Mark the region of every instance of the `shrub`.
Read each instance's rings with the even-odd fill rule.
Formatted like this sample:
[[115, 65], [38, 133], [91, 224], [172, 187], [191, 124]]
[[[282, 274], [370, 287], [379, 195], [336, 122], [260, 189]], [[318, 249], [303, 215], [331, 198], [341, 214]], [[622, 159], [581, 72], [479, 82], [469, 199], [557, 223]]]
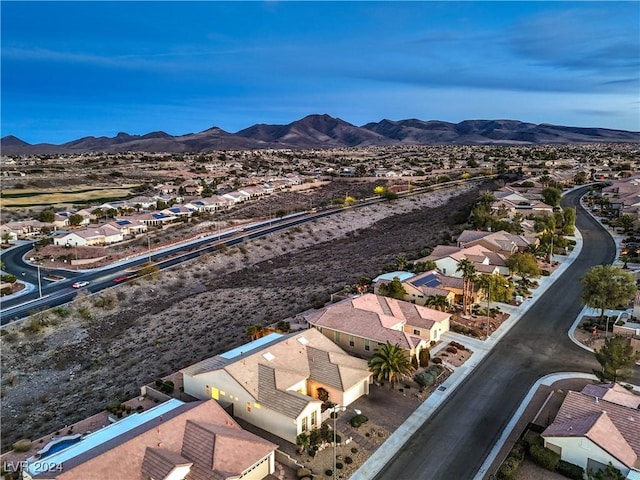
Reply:
[[28, 452], [31, 447], [31, 440], [27, 439], [22, 439], [15, 442], [12, 446], [13, 450], [16, 452]]
[[344, 460], [345, 465], [346, 464], [350, 464], [354, 462], [353, 461], [352, 457], [348, 456], [346, 456]]
[[297, 477], [300, 478], [306, 477], [310, 477], [312, 474], [311, 470], [307, 468], [299, 468], [297, 472]]
[[351, 453], [355, 454], [356, 452], [357, 454], [358, 450], [356, 447], [352, 447], [351, 449]]
[[538, 465], [548, 470], [553, 471], [555, 470], [560, 460], [560, 455], [547, 448], [535, 444], [530, 446], [529, 451], [533, 461]]
[[507, 480], [514, 478], [519, 468], [521, 461], [517, 458], [513, 456], [508, 456], [505, 460], [500, 467], [497, 473], [498, 478], [502, 479]]
[[62, 318], [64, 318], [70, 315], [70, 311], [66, 308], [62, 307], [57, 307], [53, 309], [52, 312]]
[[457, 348], [453, 347], [454, 346], [450, 346], [446, 348], [446, 351], [453, 354], [457, 354], [458, 351]]
[[433, 358], [432, 361], [434, 364], [440, 364], [442, 363], [442, 359], [437, 357], [435, 358]]
[[556, 468], [557, 472], [566, 477], [575, 480], [582, 480], [584, 475], [584, 469], [577, 465], [567, 462], [563, 460], [560, 460]]
[[351, 417], [350, 424], [355, 428], [357, 428], [368, 421], [368, 417], [364, 415], [360, 414], [361, 415], [357, 415], [352, 418]]
[[336, 469], [339, 469], [337, 470], [343, 469], [343, 463], [339, 462], [337, 462], [336, 465]]
[[334, 476], [333, 475], [333, 471], [331, 469], [327, 469], [326, 471], [325, 469], [325, 476], [330, 477]]
[[428, 349], [424, 348], [425, 349], [420, 350], [419, 357], [419, 366], [422, 367], [427, 367], [429, 363], [430, 357], [430, 353]]

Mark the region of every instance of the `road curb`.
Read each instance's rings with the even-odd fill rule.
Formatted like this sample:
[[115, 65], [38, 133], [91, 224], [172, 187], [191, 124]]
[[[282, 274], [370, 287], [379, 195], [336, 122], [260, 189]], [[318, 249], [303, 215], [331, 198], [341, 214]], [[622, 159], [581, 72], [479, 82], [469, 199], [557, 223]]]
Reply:
[[493, 464], [516, 425], [536, 392], [541, 385], [545, 385], [549, 386], [560, 380], [578, 378], [583, 378], [593, 380], [599, 380], [594, 375], [577, 372], [567, 372], [563, 373], [556, 373], [547, 375], [541, 378], [534, 383], [505, 428], [481, 467], [472, 480], [483, 480], [492, 464]]

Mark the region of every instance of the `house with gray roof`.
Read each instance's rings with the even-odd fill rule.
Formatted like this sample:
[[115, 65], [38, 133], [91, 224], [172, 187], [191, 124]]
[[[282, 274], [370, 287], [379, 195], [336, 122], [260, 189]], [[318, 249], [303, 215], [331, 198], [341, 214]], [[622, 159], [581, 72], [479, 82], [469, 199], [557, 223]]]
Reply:
[[322, 388], [329, 392], [329, 400], [334, 403], [347, 406], [361, 396], [368, 394], [371, 375], [366, 361], [351, 356], [314, 328], [299, 333], [284, 335], [274, 333], [211, 358], [207, 359], [181, 370], [183, 376], [185, 393], [200, 399], [212, 398], [224, 405], [233, 405], [233, 415], [294, 444], [298, 434], [319, 427], [322, 420], [321, 402], [318, 398], [318, 388]]
[[581, 392], [569, 391], [559, 410], [554, 422], [546, 428], [542, 435], [546, 447], [561, 455], [562, 460], [581, 466], [586, 470], [595, 472], [606, 467], [610, 463], [629, 479], [640, 480], [640, 412], [638, 408], [640, 397], [616, 384], [606, 385], [587, 385]]

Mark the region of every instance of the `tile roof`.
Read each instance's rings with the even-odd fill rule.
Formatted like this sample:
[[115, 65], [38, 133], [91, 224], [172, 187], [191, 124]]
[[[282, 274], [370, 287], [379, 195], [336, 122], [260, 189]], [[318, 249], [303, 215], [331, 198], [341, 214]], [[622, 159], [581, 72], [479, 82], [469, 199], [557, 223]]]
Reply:
[[640, 451], [640, 410], [599, 399], [581, 392], [569, 391], [559, 410], [555, 420], [543, 433], [542, 437], [554, 437], [561, 436], [576, 437], [585, 436], [629, 467], [639, 467], [638, 458]]
[[266, 365], [258, 364], [258, 391], [257, 400], [262, 404], [277, 412], [281, 413], [290, 418], [297, 418], [304, 409], [313, 401], [321, 403], [319, 400], [315, 400], [308, 396], [297, 392], [284, 389], [278, 389], [276, 386], [276, 370]]
[[610, 383], [608, 384], [590, 384], [585, 386], [582, 391], [583, 394], [602, 399], [612, 403], [636, 409], [640, 407], [640, 395], [636, 395], [623, 387], [616, 383]]
[[310, 329], [295, 334], [275, 336], [273, 341], [262, 342], [257, 348], [251, 348], [252, 342], [247, 345], [247, 350], [237, 354], [239, 346], [231, 358], [224, 358], [225, 354], [218, 355], [181, 370], [184, 375], [199, 375], [217, 370], [224, 369], [236, 382], [265, 407], [296, 418], [304, 407], [318, 399], [287, 390], [305, 379], [316, 380], [337, 388], [348, 388], [359, 381], [363, 381], [370, 376], [366, 361], [350, 357], [338, 346], [315, 329]]
[[[250, 468], [269, 453], [277, 449], [276, 445], [243, 430], [214, 399], [183, 404], [125, 433], [109, 439], [102, 444], [77, 456], [64, 461], [64, 471], [38, 475], [34, 478], [54, 478], [58, 480], [101, 480], [107, 478], [134, 480], [146, 480], [150, 476], [159, 480], [162, 474], [176, 467], [193, 464], [186, 480], [223, 480]], [[230, 444], [237, 441], [235, 449]]]
[[450, 318], [450, 314], [410, 303], [373, 294], [366, 294], [355, 298], [347, 299], [314, 312], [304, 315], [308, 322], [317, 327], [330, 329], [372, 340], [381, 343], [389, 342], [393, 344], [398, 344], [405, 348], [414, 348], [422, 339], [407, 334], [402, 331], [405, 325], [431, 329], [434, 324]]
[[175, 452], [164, 449], [147, 447], [143, 460], [141, 469], [143, 474], [155, 479], [164, 479], [178, 466], [186, 466], [191, 467], [193, 463]]

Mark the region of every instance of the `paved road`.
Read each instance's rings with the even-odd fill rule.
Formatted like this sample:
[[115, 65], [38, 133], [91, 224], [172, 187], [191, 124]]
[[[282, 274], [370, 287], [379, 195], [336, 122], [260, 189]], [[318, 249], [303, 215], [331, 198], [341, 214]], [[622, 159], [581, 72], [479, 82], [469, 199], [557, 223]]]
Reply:
[[[577, 225], [583, 236], [584, 243], [581, 253], [555, 284], [549, 288], [500, 342], [477, 368], [415, 434], [376, 478], [382, 480], [414, 479], [445, 480], [464, 480], [473, 478], [508, 422], [534, 382], [545, 374], [562, 371], [589, 372], [597, 366], [593, 355], [571, 342], [566, 333], [582, 308], [580, 301], [581, 287], [578, 280], [592, 265], [612, 263], [615, 253], [615, 245], [608, 233], [578, 205], [578, 199], [584, 190], [565, 195], [563, 205], [578, 206]], [[636, 368], [635, 382], [640, 377]]]

